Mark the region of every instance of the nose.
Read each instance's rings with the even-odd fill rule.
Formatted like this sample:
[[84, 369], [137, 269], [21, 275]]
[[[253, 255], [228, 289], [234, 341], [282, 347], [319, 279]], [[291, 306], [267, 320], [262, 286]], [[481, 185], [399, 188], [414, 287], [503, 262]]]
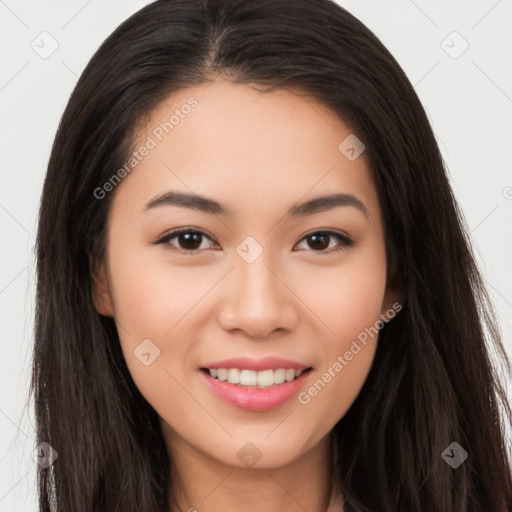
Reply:
[[286, 277], [281, 271], [272, 269], [268, 264], [264, 253], [253, 263], [248, 263], [239, 258], [225, 283], [226, 298], [219, 316], [219, 323], [225, 331], [242, 330], [249, 336], [255, 338], [265, 338], [274, 331], [290, 331], [294, 329], [299, 318], [297, 307], [298, 300], [291, 289]]

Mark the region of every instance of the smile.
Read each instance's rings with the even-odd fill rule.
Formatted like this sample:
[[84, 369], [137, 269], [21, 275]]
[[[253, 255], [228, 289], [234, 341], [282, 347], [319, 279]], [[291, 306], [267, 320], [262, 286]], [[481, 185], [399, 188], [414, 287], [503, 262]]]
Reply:
[[[223, 368], [209, 369], [202, 368], [199, 372], [214, 395], [229, 405], [243, 410], [260, 412], [272, 410], [288, 402], [299, 393], [313, 368], [308, 368], [304, 370], [284, 369], [256, 371], [234, 368], [227, 369]], [[228, 379], [240, 381], [232, 384]], [[264, 386], [260, 388], [259, 383], [260, 381]], [[226, 378], [223, 382], [219, 377]], [[243, 384], [248, 381], [252, 384]]]
[[216, 368], [214, 369], [208, 369], [210, 376], [222, 382], [227, 382], [234, 385], [247, 386], [261, 388], [265, 388], [293, 381], [301, 375], [304, 370], [287, 369], [281, 368], [273, 370], [269, 369], [257, 372], [252, 370], [235, 368]]

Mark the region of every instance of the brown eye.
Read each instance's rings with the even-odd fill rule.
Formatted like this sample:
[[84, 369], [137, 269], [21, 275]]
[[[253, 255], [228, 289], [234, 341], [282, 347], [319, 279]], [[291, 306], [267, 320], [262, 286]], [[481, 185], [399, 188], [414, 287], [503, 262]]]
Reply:
[[310, 235], [308, 238], [310, 247], [316, 249], [322, 250], [326, 249], [329, 245], [330, 237], [330, 235], [322, 234], [313, 234], [315, 235]]
[[[206, 234], [201, 231], [189, 229], [184, 229], [178, 230], [169, 233], [156, 242], [156, 244], [165, 244], [176, 250], [184, 252], [201, 252], [198, 250], [208, 248], [203, 246], [203, 243], [206, 239], [211, 240]], [[172, 243], [170, 242], [176, 239], [176, 242]]]
[[[165, 235], [154, 244], [163, 244], [174, 250], [192, 254], [199, 254], [203, 250], [208, 248], [207, 240], [214, 241], [207, 235], [201, 231], [188, 228], [176, 230]], [[355, 244], [354, 241], [345, 235], [331, 230], [314, 232], [304, 237], [301, 242], [305, 241], [308, 249], [318, 253], [327, 254], [343, 250]], [[331, 245], [332, 240], [338, 240], [338, 244]]]
[[177, 238], [179, 247], [186, 250], [193, 250], [198, 249], [201, 245], [202, 238], [202, 234], [195, 232], [190, 232], [186, 233], [181, 233], [174, 238]]
[[[315, 252], [330, 253], [342, 250], [353, 245], [354, 241], [348, 237], [337, 232], [327, 230], [329, 231], [319, 231], [308, 235], [303, 238], [301, 242], [306, 241], [308, 248], [313, 250]], [[330, 247], [336, 247], [336, 243], [334, 246], [329, 245], [332, 239], [337, 239], [339, 247], [329, 251], [325, 251]]]

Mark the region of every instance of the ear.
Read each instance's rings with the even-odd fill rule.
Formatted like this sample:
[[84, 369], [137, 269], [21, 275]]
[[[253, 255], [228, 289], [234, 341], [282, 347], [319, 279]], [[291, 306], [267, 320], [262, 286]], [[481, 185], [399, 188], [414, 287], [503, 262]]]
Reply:
[[95, 308], [100, 315], [114, 317], [114, 312], [113, 303], [110, 286], [108, 278], [108, 275], [105, 263], [103, 262], [93, 265], [91, 274], [92, 280], [92, 297]]
[[381, 315], [393, 317], [402, 309], [405, 298], [403, 291], [403, 281], [399, 273], [399, 272], [395, 250], [393, 245], [390, 246], [391, 255], [389, 258], [386, 279], [386, 287], [382, 305]]
[[386, 290], [382, 304], [382, 309], [381, 314], [385, 316], [391, 315], [391, 313], [393, 318], [402, 308], [403, 303], [403, 299], [402, 294], [400, 290], [397, 286], [388, 286]]

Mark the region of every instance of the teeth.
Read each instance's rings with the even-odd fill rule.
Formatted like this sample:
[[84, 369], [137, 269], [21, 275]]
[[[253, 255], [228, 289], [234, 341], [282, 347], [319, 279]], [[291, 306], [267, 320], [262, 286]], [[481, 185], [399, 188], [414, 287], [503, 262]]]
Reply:
[[209, 372], [211, 376], [221, 381], [226, 381], [232, 384], [239, 384], [245, 386], [250, 386], [264, 388], [292, 381], [303, 373], [303, 370], [288, 369], [266, 370], [257, 372], [252, 370], [232, 368], [228, 369], [218, 368], [220, 369], [210, 369]]
[[240, 378], [239, 382], [241, 385], [252, 386], [257, 386], [258, 372], [247, 370], [241, 370], [240, 373]]
[[293, 369], [287, 369], [285, 373], [285, 378], [287, 382], [294, 380], [295, 376], [295, 370]]
[[285, 382], [285, 378], [286, 370], [282, 369], [279, 369], [274, 372], [274, 380], [275, 384], [281, 384]]
[[274, 371], [272, 370], [266, 370], [257, 373], [257, 384], [259, 388], [267, 387], [271, 386], [275, 384], [275, 378]]
[[239, 383], [241, 378], [241, 374], [240, 370], [234, 368], [232, 369], [228, 369], [227, 374], [227, 378], [228, 382], [232, 383], [237, 384]]

